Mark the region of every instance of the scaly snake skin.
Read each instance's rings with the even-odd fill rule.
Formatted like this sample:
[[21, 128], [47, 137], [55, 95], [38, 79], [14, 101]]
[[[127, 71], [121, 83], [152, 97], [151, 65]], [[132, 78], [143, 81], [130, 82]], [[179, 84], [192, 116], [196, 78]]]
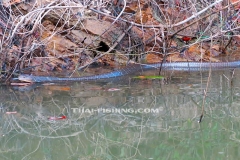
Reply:
[[111, 72], [98, 75], [79, 77], [68, 77], [64, 78], [56, 77], [41, 76], [25, 75], [21, 75], [17, 78], [21, 81], [28, 82], [51, 82], [72, 81], [86, 81], [104, 79], [114, 78], [131, 74], [142, 71], [153, 69], [158, 69], [161, 67], [162, 70], [168, 70], [189, 71], [204, 71], [212, 69], [213, 70], [219, 69], [234, 68], [240, 68], [240, 59], [239, 61], [225, 62], [177, 62], [169, 63], [141, 64], [134, 64], [130, 65], [125, 68], [114, 71]]

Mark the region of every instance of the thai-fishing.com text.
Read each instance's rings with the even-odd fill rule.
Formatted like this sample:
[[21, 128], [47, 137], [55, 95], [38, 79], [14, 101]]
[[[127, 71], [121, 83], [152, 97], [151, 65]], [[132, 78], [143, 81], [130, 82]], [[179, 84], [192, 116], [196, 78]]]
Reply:
[[84, 108], [71, 108], [73, 113], [87, 113], [91, 114], [96, 113], [129, 113], [134, 114], [132, 113], [136, 114], [143, 113], [141, 114], [146, 113], [155, 113], [155, 114], [160, 112], [158, 108], [136, 108], [138, 109], [132, 108], [100, 108], [92, 109], [86, 108], [82, 107]]

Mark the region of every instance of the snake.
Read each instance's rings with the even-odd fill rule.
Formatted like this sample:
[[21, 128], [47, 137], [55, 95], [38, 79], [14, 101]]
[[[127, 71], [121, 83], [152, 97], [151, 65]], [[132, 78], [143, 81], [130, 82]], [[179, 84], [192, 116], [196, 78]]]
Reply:
[[97, 75], [78, 77], [65, 77], [43, 76], [38, 76], [27, 74], [22, 74], [18, 76], [18, 80], [25, 82], [33, 83], [52, 82], [56, 82], [75, 81], [90, 81], [102, 79], [106, 79], [119, 77], [124, 76], [131, 74], [135, 74], [137, 72], [144, 71], [152, 69], [157, 69], [161, 68], [161, 70], [192, 71], [206, 71], [211, 69], [213, 70], [217, 70], [235, 68], [240, 68], [240, 60], [236, 60], [238, 61], [224, 62], [167, 62], [163, 63], [143, 64], [131, 64], [124, 68], [120, 69], [110, 72]]

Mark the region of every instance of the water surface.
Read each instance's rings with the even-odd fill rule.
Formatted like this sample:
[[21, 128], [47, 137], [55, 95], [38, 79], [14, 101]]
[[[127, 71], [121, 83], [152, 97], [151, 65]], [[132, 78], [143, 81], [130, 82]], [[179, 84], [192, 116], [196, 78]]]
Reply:
[[[239, 132], [240, 122], [240, 70], [226, 70], [224, 71], [204, 72], [168, 72], [164, 73], [166, 80], [140, 80], [127, 77], [121, 80], [44, 85], [38, 85], [27, 87], [0, 86], [0, 105], [1, 109], [0, 116], [0, 160], [18, 160], [22, 159], [31, 160], [39, 159], [56, 160], [101, 159], [105, 160], [126, 159], [137, 159], [141, 160], [152, 159], [156, 160], [179, 159], [189, 160], [196, 159], [220, 159], [236, 160], [240, 158], [240, 136]], [[204, 114], [202, 122], [198, 123], [203, 108]], [[152, 71], [144, 74], [153, 74]]]

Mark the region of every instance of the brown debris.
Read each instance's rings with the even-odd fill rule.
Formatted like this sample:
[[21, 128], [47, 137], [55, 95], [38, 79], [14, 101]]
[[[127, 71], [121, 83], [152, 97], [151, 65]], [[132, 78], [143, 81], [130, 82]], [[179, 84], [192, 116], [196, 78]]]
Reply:
[[[11, 1], [3, 0], [5, 7], [15, 4], [15, 7], [10, 8], [12, 15], [7, 19], [8, 15], [0, 15], [0, 25], [2, 48], [1, 52], [5, 53], [1, 58], [1, 66], [7, 64], [6, 70], [10, 71], [30, 67], [32, 71], [37, 71], [46, 72], [55, 70], [59, 71], [66, 70], [75, 70], [79, 67], [96, 62], [106, 65], [127, 64], [130, 60], [139, 62], [143, 60], [147, 63], [156, 63], [161, 61], [166, 58], [167, 61], [217, 61], [225, 54], [230, 55], [230, 50], [237, 51], [240, 47], [239, 30], [228, 31], [224, 31], [224, 26], [218, 24], [218, 15], [217, 11], [225, 11], [226, 6], [220, 4], [202, 15], [199, 15], [198, 19], [194, 18], [180, 25], [175, 25], [193, 16], [193, 10], [184, 8], [186, 4], [180, 1], [153, 1], [135, 0], [128, 2], [124, 12], [121, 12], [123, 8], [123, 4], [117, 1], [112, 2], [111, 7], [105, 4], [100, 4], [96, 7], [91, 4], [85, 6], [78, 1], [55, 2], [47, 0], [25, 3], [21, 0]], [[239, 23], [235, 15], [239, 9], [239, 5], [236, 0], [231, 0], [233, 10], [228, 12], [229, 24], [232, 28], [236, 28]], [[207, 6], [203, 6], [199, 10]], [[229, 43], [230, 45], [224, 48]]]

